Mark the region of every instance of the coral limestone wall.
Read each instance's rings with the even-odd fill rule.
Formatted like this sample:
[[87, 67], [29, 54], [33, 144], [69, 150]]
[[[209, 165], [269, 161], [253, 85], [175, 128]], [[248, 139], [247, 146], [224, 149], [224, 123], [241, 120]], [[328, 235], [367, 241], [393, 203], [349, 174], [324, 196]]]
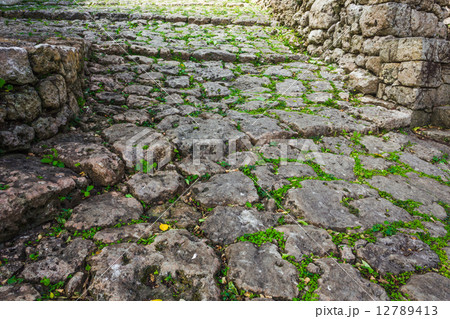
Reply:
[[319, 56], [328, 61], [337, 62], [349, 73], [349, 85], [357, 91], [399, 104], [414, 110], [414, 125], [432, 123], [440, 125], [448, 125], [449, 120], [450, 90], [450, 47], [449, 16], [450, 0], [271, 0], [253, 0], [271, 8], [276, 18], [285, 24], [295, 28], [304, 39], [307, 51], [311, 54]]
[[6, 151], [27, 149], [31, 141], [45, 139], [53, 136], [78, 114], [79, 108], [77, 100], [82, 97], [82, 84], [84, 65], [84, 43], [79, 40], [69, 40], [51, 39], [39, 44], [0, 38], [0, 59], [1, 63], [0, 71], [0, 149]]

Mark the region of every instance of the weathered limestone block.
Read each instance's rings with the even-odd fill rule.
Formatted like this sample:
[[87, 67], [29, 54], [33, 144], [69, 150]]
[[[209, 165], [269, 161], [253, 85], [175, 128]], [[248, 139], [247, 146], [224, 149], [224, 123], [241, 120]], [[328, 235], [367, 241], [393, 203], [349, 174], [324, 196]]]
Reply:
[[450, 103], [450, 84], [442, 84], [437, 90], [436, 94], [436, 98], [435, 105], [438, 106], [449, 105]]
[[360, 23], [361, 29], [363, 36], [367, 37], [388, 35], [392, 35], [402, 37], [411, 36], [411, 9], [407, 4], [393, 3], [378, 4], [380, 5], [366, 6], [361, 16]]
[[436, 94], [435, 90], [430, 89], [416, 88], [401, 86], [387, 86], [384, 90], [385, 97], [390, 100], [414, 110], [425, 109], [430, 110], [435, 103]]
[[[393, 38], [389, 37], [382, 37], [376, 36], [372, 38], [365, 39], [363, 43], [363, 53], [369, 56], [379, 56], [380, 54], [380, 50], [386, 46], [385, 41], [389, 41]], [[385, 61], [383, 62], [387, 62], [389, 61]]]
[[340, 5], [341, 5], [343, 1], [329, 0], [316, 0], [312, 5], [310, 10], [309, 17], [309, 24], [311, 28], [316, 29], [327, 29], [339, 20], [339, 16], [338, 13], [340, 9]]
[[40, 81], [37, 87], [37, 90], [42, 101], [43, 107], [52, 110], [56, 110], [62, 107], [67, 101], [67, 90], [65, 81], [62, 76], [57, 74], [46, 78]]
[[24, 48], [14, 47], [6, 48], [2, 47], [0, 50], [0, 61], [1, 65], [0, 72], [0, 77], [8, 83], [21, 85], [35, 82], [37, 80], [33, 73], [28, 59], [27, 52]]
[[48, 44], [39, 44], [29, 51], [31, 64], [33, 69], [34, 73], [43, 75], [47, 74], [58, 73], [63, 73], [63, 68], [60, 54], [57, 48]]
[[411, 30], [412, 36], [430, 37], [434, 37], [436, 35], [438, 24], [438, 19], [435, 14], [420, 11], [412, 10], [411, 13]]
[[379, 81], [378, 78], [365, 71], [358, 69], [349, 74], [349, 86], [355, 90], [365, 94], [376, 94], [378, 89], [378, 85]]
[[381, 69], [381, 61], [380, 57], [371, 56], [373, 57], [368, 57], [366, 61], [365, 67], [370, 71], [376, 75], [380, 75]]
[[384, 63], [381, 68], [381, 72], [380, 76], [384, 83], [387, 84], [393, 84], [397, 79], [398, 75], [398, 71], [400, 64], [401, 63]]
[[326, 37], [325, 31], [318, 29], [310, 32], [308, 36], [308, 43], [313, 44], [322, 44]]
[[30, 86], [25, 86], [13, 92], [9, 92], [4, 95], [3, 98], [5, 102], [7, 114], [6, 120], [30, 122], [37, 118], [37, 117], [41, 112], [41, 102], [40, 98], [38, 94], [34, 88]]
[[450, 106], [445, 106], [441, 107], [438, 107], [434, 108], [432, 116], [431, 121], [434, 125], [441, 126], [446, 128], [450, 128]]
[[5, 6], [19, 4], [22, 0], [0, 0], [0, 5], [7, 5]]
[[445, 63], [450, 63], [450, 41], [447, 41], [439, 39], [431, 39], [419, 37], [410, 37], [412, 38], [396, 39], [387, 40], [380, 52], [380, 57], [382, 62], [395, 62], [418, 61], [425, 61]]
[[398, 72], [398, 79], [401, 84], [406, 86], [421, 87], [438, 87], [442, 84], [441, 77], [441, 67], [439, 63], [428, 62], [422, 61], [410, 61], [408, 62], [402, 62], [399, 67]]

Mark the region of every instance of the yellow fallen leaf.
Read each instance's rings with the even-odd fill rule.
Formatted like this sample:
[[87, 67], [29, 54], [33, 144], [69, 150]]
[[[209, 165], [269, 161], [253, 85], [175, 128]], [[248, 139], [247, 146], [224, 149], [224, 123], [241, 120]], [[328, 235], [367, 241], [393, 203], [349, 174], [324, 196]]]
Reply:
[[150, 300], [153, 301], [162, 301], [162, 299], [153, 299], [155, 300]]
[[159, 226], [160, 230], [165, 231], [167, 231], [169, 229], [169, 225], [165, 224], [162, 224]]

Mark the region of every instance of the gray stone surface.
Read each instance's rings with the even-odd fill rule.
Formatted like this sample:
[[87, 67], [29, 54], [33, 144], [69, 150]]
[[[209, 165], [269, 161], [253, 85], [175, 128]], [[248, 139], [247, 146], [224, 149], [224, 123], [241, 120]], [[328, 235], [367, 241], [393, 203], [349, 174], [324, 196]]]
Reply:
[[205, 236], [213, 242], [223, 245], [227, 245], [233, 243], [235, 239], [246, 234], [257, 233], [255, 232], [263, 231], [270, 227], [275, 225], [278, 219], [276, 215], [265, 211], [259, 211], [253, 209], [238, 207], [217, 206], [214, 210], [202, 225], [201, 229], [205, 232]]
[[133, 124], [116, 124], [106, 129], [103, 133], [107, 141], [111, 144], [112, 148], [123, 160], [127, 168], [132, 169], [143, 160], [147, 161], [151, 167], [152, 163], [157, 163], [158, 167], [162, 167], [172, 159], [174, 147], [162, 134], [153, 129], [145, 127], [140, 127]]
[[391, 273], [396, 274], [408, 271], [414, 271], [416, 266], [427, 268], [432, 268], [437, 266], [439, 262], [439, 258], [436, 253], [432, 251], [428, 245], [418, 239], [406, 234], [399, 234], [389, 237], [381, 238], [375, 243], [369, 243], [364, 247], [357, 250], [357, 256], [365, 260], [374, 269], [381, 274]]
[[131, 193], [139, 200], [148, 204], [155, 203], [171, 199], [175, 196], [181, 194], [185, 184], [184, 178], [175, 171], [159, 171], [153, 174], [137, 173], [131, 179], [127, 181]]
[[93, 242], [89, 240], [84, 240], [81, 238], [76, 238], [66, 246], [62, 241], [57, 239], [55, 240], [50, 239], [50, 242], [43, 241], [36, 249], [42, 259], [27, 265], [21, 273], [21, 276], [28, 281], [38, 283], [45, 277], [49, 279], [52, 283], [56, 283], [60, 281], [65, 281], [68, 275], [74, 273], [76, 269], [82, 266], [86, 257], [96, 248]]
[[33, 301], [40, 297], [40, 293], [30, 284], [23, 284], [21, 285], [9, 285], [0, 287], [0, 300], [5, 301]]
[[40, 161], [34, 158], [27, 158], [23, 155], [9, 155], [0, 157], [0, 179], [1, 183], [6, 189], [0, 191], [0, 205], [2, 209], [0, 212], [0, 219], [1, 223], [0, 230], [0, 241], [4, 241], [21, 232], [29, 228], [51, 220], [58, 214], [60, 203], [59, 197], [68, 195], [77, 188], [77, 182], [81, 182], [77, 176], [70, 170], [56, 167], [40, 163]]
[[[345, 265], [353, 281], [325, 258], [331, 252], [342, 261], [360, 267], [362, 250], [367, 249], [372, 268], [414, 269], [424, 264], [436, 272], [435, 256], [419, 243], [394, 237], [428, 235], [445, 239], [449, 186], [449, 134], [446, 127], [450, 98], [447, 10], [442, 1], [365, 0], [331, 1], [264, 0], [195, 2], [156, 2], [140, 10], [131, 10], [130, 3], [100, 2], [87, 13], [70, 1], [24, 1], [18, 6], [2, 7], [0, 33], [0, 143], [0, 285], [13, 276], [31, 278], [7, 288], [0, 299], [29, 298], [48, 292], [38, 277], [49, 275], [53, 283], [64, 279], [65, 285], [53, 299], [77, 298], [93, 283], [93, 290], [83, 294], [81, 300], [205, 300], [234, 299], [232, 281], [238, 291], [235, 299], [248, 301], [250, 292], [265, 300], [291, 299], [305, 294], [298, 290], [299, 271], [281, 257], [292, 253], [299, 262], [305, 253], [318, 255], [323, 265], [315, 258], [306, 270], [322, 274], [317, 292], [322, 300], [371, 300], [366, 291], [376, 299], [387, 299], [382, 289], [361, 278], [357, 269]], [[284, 251], [273, 242], [257, 247], [250, 243], [235, 243], [236, 237], [271, 227], [283, 230], [287, 245]], [[377, 224], [422, 221], [424, 229], [401, 228], [393, 238], [376, 231], [377, 242], [370, 244], [364, 236], [351, 247], [354, 237]], [[94, 252], [72, 243], [89, 244], [80, 235], [89, 236], [103, 249]], [[112, 32], [103, 35], [92, 28], [91, 17]], [[39, 162], [43, 156], [54, 156], [65, 168]], [[401, 200], [430, 217], [408, 214]], [[368, 174], [356, 176], [354, 169], [358, 160]], [[399, 160], [419, 172], [403, 174]], [[95, 186], [87, 197], [83, 196], [88, 185]], [[344, 240], [336, 247], [330, 237]], [[309, 224], [302, 231], [295, 221]], [[421, 283], [412, 288], [419, 296]]]
[[61, 134], [51, 139], [37, 145], [32, 149], [36, 154], [43, 155], [53, 155], [55, 149], [58, 155], [58, 160], [62, 162], [68, 167], [77, 172], [84, 172], [91, 178], [94, 184], [103, 186], [114, 185], [122, 179], [124, 172], [124, 165], [120, 158], [115, 154], [108, 150], [105, 146], [101, 145], [102, 141], [101, 139], [90, 134], [80, 133], [69, 133], [67, 134]]
[[306, 222], [316, 226], [323, 227], [340, 231], [344, 231], [348, 227], [364, 226], [364, 219], [359, 217], [354, 211], [345, 206], [340, 202], [345, 198], [376, 197], [376, 192], [365, 185], [352, 184], [340, 181], [332, 181], [328, 182], [311, 180], [302, 181], [302, 188], [298, 189], [290, 189], [287, 194], [284, 204], [285, 208], [290, 210], [293, 215], [306, 221]]
[[121, 222], [125, 223], [139, 218], [143, 211], [142, 205], [134, 198], [128, 198], [117, 192], [112, 192], [105, 194], [89, 198], [79, 205], [74, 208], [71, 218], [67, 221], [66, 225], [69, 229], [80, 230], [86, 230], [95, 227], [102, 227], [113, 226]]
[[202, 217], [202, 214], [199, 210], [192, 206], [190, 206], [180, 200], [173, 204], [170, 203], [170, 202], [164, 205], [153, 207], [148, 211], [147, 210], [147, 215], [153, 218], [161, 223], [172, 224], [179, 228], [185, 228], [191, 230], [196, 227]]
[[298, 224], [293, 225], [288, 225], [276, 227], [275, 229], [280, 232], [284, 233], [284, 238], [286, 239], [285, 250], [286, 254], [293, 256], [299, 261], [304, 258], [302, 256], [312, 254], [315, 256], [327, 256], [331, 253], [337, 253], [336, 247], [327, 231], [310, 225], [306, 226]]
[[227, 248], [225, 253], [228, 261], [229, 270], [227, 276], [228, 280], [233, 282], [237, 288], [258, 293], [277, 298], [291, 300], [299, 294], [297, 287], [298, 281], [298, 275], [295, 267], [287, 261], [283, 260], [275, 245], [270, 243], [266, 243], [258, 247], [249, 242], [241, 242], [231, 245]]
[[[169, 300], [218, 300], [220, 292], [214, 281], [214, 275], [219, 269], [220, 263], [213, 250], [199, 239], [185, 230], [171, 230], [155, 238], [155, 242], [147, 246], [126, 243], [105, 247], [100, 254], [90, 258], [90, 262], [94, 276], [93, 283], [90, 288], [90, 292], [96, 300], [152, 300], [156, 299]], [[163, 281], [170, 275], [173, 280]]]
[[198, 201], [203, 205], [207, 207], [230, 205], [244, 205], [248, 202], [253, 203], [259, 198], [252, 180], [246, 176], [241, 172], [229, 172], [231, 173], [216, 175], [209, 180], [195, 185], [192, 190], [197, 201]]
[[407, 294], [410, 300], [417, 301], [448, 301], [450, 298], [450, 279], [439, 274], [430, 272], [426, 274], [421, 275], [417, 274], [411, 276], [407, 283], [399, 289], [401, 293]]
[[319, 301], [378, 301], [388, 301], [389, 299], [383, 288], [362, 277], [355, 268], [348, 264], [339, 264], [335, 259], [329, 258], [324, 258], [316, 261], [315, 263], [320, 269], [321, 276], [318, 282], [318, 288], [315, 292], [318, 296]]

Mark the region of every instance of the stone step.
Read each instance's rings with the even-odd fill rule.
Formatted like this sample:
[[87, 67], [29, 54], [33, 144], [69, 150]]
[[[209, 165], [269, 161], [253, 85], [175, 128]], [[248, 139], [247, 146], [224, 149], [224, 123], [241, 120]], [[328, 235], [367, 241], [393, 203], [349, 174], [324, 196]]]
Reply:
[[185, 22], [190, 24], [205, 25], [205, 24], [220, 25], [269, 26], [272, 22], [266, 19], [247, 17], [237, 17], [229, 18], [217, 16], [205, 16], [200, 14], [189, 16], [178, 14], [160, 14], [149, 12], [140, 13], [124, 12], [112, 12], [106, 11], [98, 12], [98, 10], [82, 10], [82, 11], [62, 9], [56, 10], [16, 10], [0, 11], [0, 17], [12, 19], [24, 19], [47, 20], [66, 20], [71, 21], [75, 20], [90, 21], [95, 21], [101, 19], [107, 19], [111, 21], [121, 21], [138, 20], [156, 21], [179, 22]]

